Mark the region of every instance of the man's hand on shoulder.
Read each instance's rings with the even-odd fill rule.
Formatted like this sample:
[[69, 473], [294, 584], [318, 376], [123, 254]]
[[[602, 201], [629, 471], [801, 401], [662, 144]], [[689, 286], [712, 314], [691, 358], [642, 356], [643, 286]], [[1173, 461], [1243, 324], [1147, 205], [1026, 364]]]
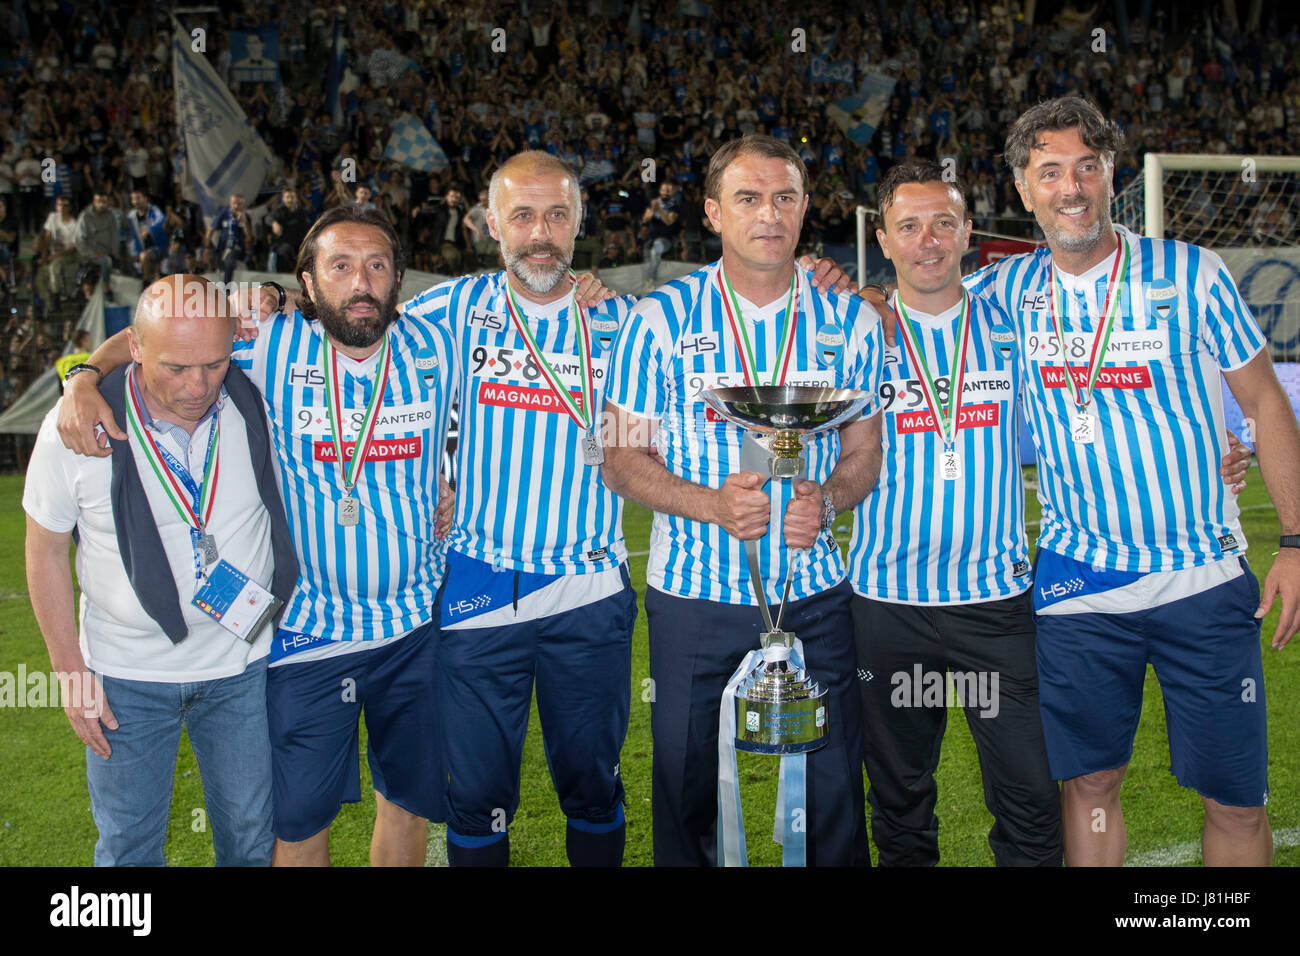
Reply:
[[858, 286], [849, 277], [835, 260], [825, 257], [815, 260], [811, 256], [805, 255], [798, 260], [797, 266], [812, 272], [812, 284], [820, 292], [853, 293], [858, 291]]
[[237, 317], [235, 333], [236, 340], [249, 341], [256, 338], [258, 333], [257, 325], [261, 319], [278, 315], [286, 315], [299, 308], [300, 300], [297, 292], [286, 289], [284, 308], [280, 308], [279, 295], [275, 289], [264, 285], [255, 290], [241, 284], [227, 296], [228, 307]]
[[77, 454], [94, 457], [108, 457], [111, 453], [110, 438], [121, 441], [127, 440], [127, 434], [119, 428], [106, 401], [98, 390], [96, 378], [86, 371], [73, 377], [65, 383], [65, 390], [59, 409], [56, 424], [60, 438], [65, 446]]
[[618, 293], [605, 287], [599, 278], [593, 273], [578, 274], [575, 289], [577, 302], [585, 308], [594, 308], [607, 299], [617, 297]]
[[874, 284], [861, 288], [857, 294], [875, 309], [881, 320], [884, 337], [887, 346], [892, 347], [896, 346], [896, 336], [897, 318], [888, 300], [893, 287]]

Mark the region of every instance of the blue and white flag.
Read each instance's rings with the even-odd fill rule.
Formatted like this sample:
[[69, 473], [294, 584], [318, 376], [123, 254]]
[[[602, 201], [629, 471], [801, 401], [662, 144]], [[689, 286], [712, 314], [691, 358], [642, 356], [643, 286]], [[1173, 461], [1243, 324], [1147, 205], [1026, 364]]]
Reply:
[[229, 195], [236, 192], [251, 201], [258, 193], [274, 160], [236, 100], [203, 55], [192, 50], [190, 34], [174, 19], [176, 32], [173, 43], [174, 82], [178, 126], [183, 158], [183, 197], [198, 204], [206, 218], [210, 218], [226, 205]]
[[840, 98], [826, 108], [826, 115], [839, 125], [849, 139], [859, 145], [865, 146], [870, 143], [880, 119], [889, 103], [896, 80], [892, 76], [878, 72], [867, 72], [855, 96]]
[[445, 153], [429, 131], [416, 116], [406, 113], [393, 121], [389, 140], [383, 157], [406, 167], [425, 172], [438, 172], [448, 168], [449, 163]]

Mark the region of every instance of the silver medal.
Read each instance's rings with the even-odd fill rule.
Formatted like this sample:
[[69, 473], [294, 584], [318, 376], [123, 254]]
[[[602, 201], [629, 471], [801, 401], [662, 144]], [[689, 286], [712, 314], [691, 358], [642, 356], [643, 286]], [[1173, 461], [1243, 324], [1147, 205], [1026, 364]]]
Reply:
[[214, 536], [210, 534], [204, 533], [199, 536], [196, 544], [203, 566], [207, 567], [219, 561], [219, 554], [216, 545]]
[[348, 527], [355, 526], [359, 523], [361, 510], [358, 498], [346, 494], [338, 503], [337, 510], [337, 518], [339, 526]]
[[1095, 441], [1096, 419], [1086, 410], [1079, 410], [1072, 419], [1071, 434], [1072, 440], [1077, 444], [1091, 444]]
[[598, 436], [593, 431], [587, 431], [584, 435], [582, 440], [584, 463], [589, 466], [597, 466], [604, 463], [604, 453]]
[[962, 472], [960, 454], [954, 449], [945, 449], [940, 452], [939, 458], [940, 472], [943, 481], [954, 481], [960, 478]]

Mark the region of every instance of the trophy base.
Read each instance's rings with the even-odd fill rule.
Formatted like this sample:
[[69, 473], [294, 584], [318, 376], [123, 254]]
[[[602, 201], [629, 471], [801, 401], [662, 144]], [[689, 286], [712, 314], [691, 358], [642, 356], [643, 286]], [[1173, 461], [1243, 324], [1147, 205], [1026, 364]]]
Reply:
[[736, 748], [745, 752], [780, 755], [804, 753], [816, 750], [825, 745], [827, 728], [827, 688], [820, 686], [802, 671], [791, 667], [789, 657], [794, 635], [781, 632], [770, 632], [763, 635], [763, 658], [745, 678], [735, 697]]

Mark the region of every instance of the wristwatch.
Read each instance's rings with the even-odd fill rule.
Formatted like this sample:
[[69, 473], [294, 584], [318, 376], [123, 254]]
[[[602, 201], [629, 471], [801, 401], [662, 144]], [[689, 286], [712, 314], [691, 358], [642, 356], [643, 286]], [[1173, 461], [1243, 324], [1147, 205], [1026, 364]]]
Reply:
[[[821, 527], [824, 531], [830, 529], [837, 514], [835, 507], [829, 494], [823, 492], [823, 507], [821, 523]], [[1297, 536], [1297, 540], [1300, 540], [1300, 536]]]
[[267, 280], [261, 283], [259, 288], [264, 289], [268, 287], [272, 288], [278, 294], [278, 300], [276, 308], [276, 313], [282, 313], [287, 301], [286, 293], [283, 287], [276, 282]]
[[1279, 539], [1279, 545], [1283, 548], [1300, 548], [1300, 534], [1295, 535], [1282, 535]]
[[89, 370], [95, 372], [101, 383], [104, 377], [101, 370], [97, 367], [88, 363], [81, 363], [74, 366], [68, 370], [64, 377], [65, 384], [74, 376], [85, 370]]

